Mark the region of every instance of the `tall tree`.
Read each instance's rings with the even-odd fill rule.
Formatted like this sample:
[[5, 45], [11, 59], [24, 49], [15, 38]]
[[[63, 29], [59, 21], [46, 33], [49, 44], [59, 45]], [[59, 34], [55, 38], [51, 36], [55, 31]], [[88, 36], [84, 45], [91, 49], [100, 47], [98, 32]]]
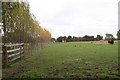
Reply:
[[4, 34], [3, 38], [2, 38], [5, 43], [11, 43], [9, 42], [16, 43], [22, 43], [20, 42], [29, 43], [39, 43], [46, 42], [50, 41], [51, 37], [51, 33], [48, 31], [42, 28], [39, 23], [33, 16], [30, 12], [29, 8], [29, 4], [25, 2], [2, 2], [3, 7], [2, 12], [3, 17], [1, 18], [3, 18]]
[[67, 38], [67, 41], [70, 42], [72, 41], [72, 36], [69, 35]]
[[102, 40], [103, 37], [99, 35], [97, 35], [96, 39], [98, 40], [96, 41]]
[[108, 34], [107, 32], [105, 39], [108, 40], [114, 39], [114, 36], [112, 34]]
[[120, 30], [118, 30], [117, 35], [119, 41], [120, 39]]

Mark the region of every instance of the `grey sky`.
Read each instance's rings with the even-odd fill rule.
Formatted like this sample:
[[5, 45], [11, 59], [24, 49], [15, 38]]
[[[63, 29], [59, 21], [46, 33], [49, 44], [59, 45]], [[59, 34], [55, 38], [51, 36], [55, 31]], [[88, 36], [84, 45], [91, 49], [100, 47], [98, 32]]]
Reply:
[[103, 36], [105, 36], [106, 33], [112, 33], [116, 38], [116, 34], [118, 30], [118, 1], [120, 0], [36, 0], [38, 1], [32, 0], [28, 0], [30, 4], [30, 9], [32, 14], [33, 13], [36, 17], [37, 19], [40, 23], [41, 27], [42, 27], [48, 30], [52, 33], [52, 37], [54, 37], [56, 38], [60, 36], [66, 36], [70, 35], [75, 36], [94, 35], [96, 37], [97, 34], [99, 34]]

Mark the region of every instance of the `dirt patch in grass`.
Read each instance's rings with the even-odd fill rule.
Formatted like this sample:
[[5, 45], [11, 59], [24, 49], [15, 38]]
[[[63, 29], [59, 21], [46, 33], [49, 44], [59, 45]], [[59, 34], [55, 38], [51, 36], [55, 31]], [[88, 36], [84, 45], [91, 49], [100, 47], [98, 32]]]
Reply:
[[94, 43], [98, 44], [108, 44], [108, 42], [104, 40], [101, 40]]

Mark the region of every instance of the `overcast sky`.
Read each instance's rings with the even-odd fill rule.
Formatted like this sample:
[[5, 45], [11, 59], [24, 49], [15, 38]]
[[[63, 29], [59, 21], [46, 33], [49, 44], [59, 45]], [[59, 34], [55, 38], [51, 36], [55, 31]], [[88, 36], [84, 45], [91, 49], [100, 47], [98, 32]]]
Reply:
[[60, 36], [66, 36], [70, 35], [73, 36], [77, 36], [92, 35], [96, 37], [97, 34], [104, 36], [105, 36], [106, 33], [110, 33], [114, 35], [116, 38], [116, 36], [118, 29], [118, 1], [120, 0], [36, 0], [38, 1], [32, 0], [27, 0], [29, 1], [31, 13], [33, 13], [36, 17], [39, 22], [40, 22], [41, 27], [42, 27], [50, 31], [52, 35], [52, 37], [56, 38]]

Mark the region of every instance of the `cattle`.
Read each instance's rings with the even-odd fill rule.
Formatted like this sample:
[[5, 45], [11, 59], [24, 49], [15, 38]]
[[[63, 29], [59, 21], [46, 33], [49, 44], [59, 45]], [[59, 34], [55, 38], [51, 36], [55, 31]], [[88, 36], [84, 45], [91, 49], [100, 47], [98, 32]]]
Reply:
[[114, 44], [114, 40], [108, 40], [109, 45], [110, 44]]

